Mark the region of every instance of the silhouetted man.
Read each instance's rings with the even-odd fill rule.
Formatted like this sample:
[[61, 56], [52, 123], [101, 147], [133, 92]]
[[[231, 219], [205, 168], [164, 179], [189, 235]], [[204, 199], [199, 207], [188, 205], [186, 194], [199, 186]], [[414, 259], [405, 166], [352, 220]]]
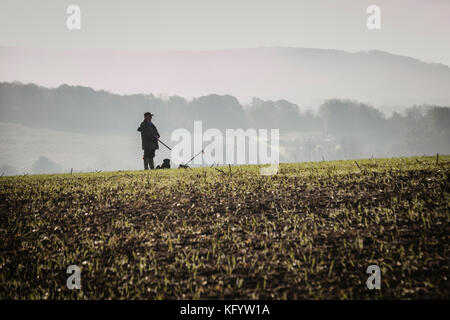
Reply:
[[150, 169], [154, 169], [154, 161], [153, 161], [155, 154], [155, 150], [159, 149], [158, 140], [160, 136], [155, 125], [151, 122], [153, 114], [149, 112], [144, 113], [144, 121], [140, 125], [137, 131], [141, 132], [142, 148], [144, 151], [144, 169], [148, 170], [150, 165]]

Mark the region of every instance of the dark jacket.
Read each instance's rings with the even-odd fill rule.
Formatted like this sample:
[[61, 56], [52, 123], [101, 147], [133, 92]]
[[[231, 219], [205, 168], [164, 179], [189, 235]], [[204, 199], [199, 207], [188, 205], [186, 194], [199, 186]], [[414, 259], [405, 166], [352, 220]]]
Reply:
[[148, 122], [144, 120], [140, 125], [137, 131], [141, 132], [142, 148], [144, 150], [155, 149], [159, 149], [158, 141], [158, 137], [160, 136], [154, 124], [152, 123], [148, 123]]

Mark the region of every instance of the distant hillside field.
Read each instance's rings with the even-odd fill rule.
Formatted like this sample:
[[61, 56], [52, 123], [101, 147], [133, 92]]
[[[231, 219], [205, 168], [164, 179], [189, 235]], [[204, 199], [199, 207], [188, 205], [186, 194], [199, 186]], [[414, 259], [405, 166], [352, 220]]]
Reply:
[[[128, 170], [142, 168], [141, 138], [136, 130], [146, 110], [155, 113], [155, 123], [163, 141], [173, 148], [179, 141], [171, 135], [178, 129], [186, 129], [193, 135], [203, 134], [208, 129], [218, 129], [225, 135], [227, 129], [279, 129], [280, 162], [296, 162], [369, 158], [405, 157], [419, 155], [450, 154], [450, 106], [422, 105], [405, 109], [404, 113], [394, 113], [389, 117], [374, 106], [356, 101], [333, 99], [324, 102], [317, 113], [311, 113], [286, 100], [266, 101], [255, 98], [250, 105], [242, 105], [234, 96], [210, 94], [190, 100], [176, 96], [165, 99], [150, 94], [128, 95], [123, 96], [86, 87], [63, 85], [57, 88], [46, 88], [32, 84], [0, 83], [0, 172], [6, 175], [52, 173]], [[156, 163], [161, 163], [164, 158], [172, 158], [169, 150], [162, 146], [156, 154]], [[54, 164], [52, 169], [39, 165], [39, 158], [46, 158]], [[195, 121], [201, 121], [203, 131], [198, 133], [193, 132]], [[204, 136], [204, 149], [209, 144]], [[205, 160], [203, 165], [209, 166]]]
[[[140, 171], [0, 177], [0, 299], [273, 299], [312, 299], [448, 298], [450, 294], [449, 277], [450, 192], [449, 175], [450, 156], [428, 157], [297, 163], [281, 165], [277, 175], [261, 177], [258, 166], [246, 166]], [[372, 264], [381, 268], [381, 290], [370, 290], [366, 287], [367, 269]], [[81, 268], [81, 290], [68, 290], [66, 268], [75, 264]]]

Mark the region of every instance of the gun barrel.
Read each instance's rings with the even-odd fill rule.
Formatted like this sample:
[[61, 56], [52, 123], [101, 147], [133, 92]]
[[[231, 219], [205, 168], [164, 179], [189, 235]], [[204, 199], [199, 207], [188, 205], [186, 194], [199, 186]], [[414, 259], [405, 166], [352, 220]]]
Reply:
[[170, 150], [173, 150], [168, 146], [162, 141], [158, 138], [157, 138], [160, 143], [164, 145], [164, 146]]

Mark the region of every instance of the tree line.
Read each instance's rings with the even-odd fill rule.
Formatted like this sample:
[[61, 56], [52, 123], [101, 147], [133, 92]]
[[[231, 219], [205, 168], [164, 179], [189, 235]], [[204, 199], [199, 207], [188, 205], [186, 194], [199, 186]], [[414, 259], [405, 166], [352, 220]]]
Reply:
[[[96, 91], [87, 87], [62, 85], [57, 88], [46, 88], [32, 84], [10, 83], [0, 83], [0, 113], [1, 121], [21, 124], [32, 127], [92, 134], [134, 134], [138, 123], [142, 120], [143, 112], [150, 111], [155, 114], [154, 120], [160, 132], [168, 134], [173, 130], [179, 128], [192, 129], [194, 120], [203, 120], [203, 129], [210, 128], [224, 129], [229, 128], [279, 128], [281, 135], [288, 134], [299, 135], [290, 143], [285, 144], [302, 154], [303, 158], [293, 160], [317, 160], [327, 153], [329, 158], [346, 158], [363, 157], [374, 153], [379, 156], [417, 155], [439, 153], [450, 153], [450, 108], [446, 106], [423, 105], [410, 107], [403, 113], [394, 112], [390, 117], [369, 104], [351, 100], [331, 99], [324, 102], [316, 113], [304, 111], [297, 105], [285, 100], [272, 101], [255, 98], [247, 105], [242, 105], [234, 96], [212, 94], [189, 100], [179, 96], [159, 97], [152, 94], [119, 95], [103, 91]], [[304, 155], [311, 154], [309, 158]]]

